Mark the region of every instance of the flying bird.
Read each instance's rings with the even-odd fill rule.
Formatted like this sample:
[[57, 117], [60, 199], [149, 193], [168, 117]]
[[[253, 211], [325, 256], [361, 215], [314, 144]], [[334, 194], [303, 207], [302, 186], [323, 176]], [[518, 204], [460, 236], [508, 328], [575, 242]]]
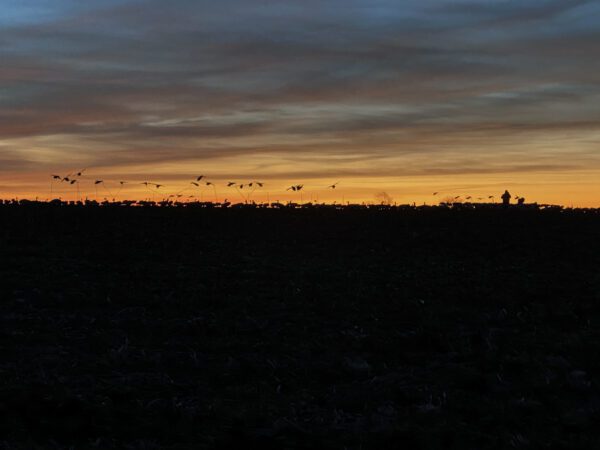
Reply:
[[244, 188], [244, 184], [242, 184], [239, 186], [241, 190], [242, 189]]
[[196, 182], [190, 182], [190, 184], [195, 185], [197, 187], [199, 187], [199, 184]]
[[329, 186], [328, 187], [328, 188], [333, 189], [335, 189], [337, 185], [338, 183], [339, 185], [339, 181]]
[[235, 182], [228, 182], [227, 186], [230, 187], [236, 184]]
[[97, 180], [93, 183], [96, 185], [103, 183], [103, 180]]
[[70, 183], [72, 185], [78, 181], [75, 179], [73, 180], [71, 180]]
[[120, 181], [119, 183], [122, 185], [126, 184], [126, 181]]
[[66, 181], [66, 182], [70, 182], [70, 179], [67, 177], [63, 177], [65, 178], [62, 178], [61, 182]]
[[205, 186], [213, 185], [213, 183], [212, 182], [208, 182], [208, 180], [205, 184], [207, 185]]
[[197, 177], [196, 180], [196, 181], [200, 181], [203, 177], [204, 179], [204, 175], [201, 175]]
[[439, 192], [435, 192], [431, 195], [435, 196], [439, 194]]
[[139, 183], [145, 185], [146, 187], [150, 184], [152, 183], [146, 182], [141, 182], [143, 183]]
[[153, 185], [157, 188], [155, 189], [160, 189], [158, 188], [163, 187], [163, 185], [159, 184], [155, 184]]
[[264, 183], [260, 182], [256, 182], [257, 185], [262, 188]]
[[55, 179], [61, 179], [61, 176], [57, 175], [52, 175], [52, 178]]

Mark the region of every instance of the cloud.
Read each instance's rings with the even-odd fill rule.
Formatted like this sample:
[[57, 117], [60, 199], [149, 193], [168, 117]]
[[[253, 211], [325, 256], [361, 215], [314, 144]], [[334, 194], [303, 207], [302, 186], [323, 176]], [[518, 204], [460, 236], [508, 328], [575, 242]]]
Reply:
[[540, 0], [516, 2], [504, 0], [498, 1], [474, 1], [440, 2], [441, 4], [435, 8], [436, 11], [453, 15], [465, 16], [478, 19], [484, 18], [496, 23], [511, 22], [519, 23], [533, 21], [542, 21], [558, 17], [576, 8], [592, 3], [592, 0]]

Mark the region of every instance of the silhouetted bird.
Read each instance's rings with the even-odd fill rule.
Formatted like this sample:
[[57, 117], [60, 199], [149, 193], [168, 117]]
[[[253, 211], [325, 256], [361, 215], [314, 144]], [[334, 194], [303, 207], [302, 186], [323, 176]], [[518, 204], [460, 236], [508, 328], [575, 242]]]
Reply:
[[261, 182], [256, 182], [257, 185], [262, 188], [263, 187], [263, 183]]
[[52, 175], [52, 178], [55, 179], [61, 179], [61, 176], [57, 175]]
[[127, 181], [120, 181], [118, 182], [122, 185], [121, 186], [127, 183], [125, 182]]
[[73, 180], [71, 180], [70, 183], [72, 185], [78, 181], [75, 179]]
[[93, 183], [96, 185], [103, 183], [103, 180], [97, 180]]
[[143, 183], [139, 183], [145, 185], [146, 187], [150, 184], [152, 183], [146, 182], [141, 182]]
[[65, 177], [63, 178], [62, 178], [61, 182], [67, 181], [65, 182], [70, 182], [70, 178], [66, 177]]
[[209, 186], [214, 184], [211, 182], [206, 182], [205, 184], [207, 185], [205, 186]]
[[190, 184], [195, 185], [197, 187], [199, 187], [199, 183], [195, 182], [190, 182]]
[[435, 196], [438, 195], [439, 192], [435, 192], [431, 195]]
[[157, 190], [158, 189], [161, 187], [163, 187], [163, 185], [159, 184], [154, 184]]
[[197, 177], [196, 180], [196, 181], [200, 181], [203, 177], [204, 179], [204, 175], [201, 175]]
[[338, 183], [339, 185], [339, 181], [329, 186], [328, 187], [328, 188], [335, 189], [337, 185]]
[[230, 187], [236, 184], [235, 182], [228, 182], [227, 186]]

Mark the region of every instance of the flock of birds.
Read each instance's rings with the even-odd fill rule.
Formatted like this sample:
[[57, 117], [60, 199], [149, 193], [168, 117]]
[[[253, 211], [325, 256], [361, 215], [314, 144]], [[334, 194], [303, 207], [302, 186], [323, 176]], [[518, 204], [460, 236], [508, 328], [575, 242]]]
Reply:
[[[156, 193], [160, 192], [164, 192], [165, 185], [148, 181], [138, 182], [134, 182], [121, 180], [117, 182], [117, 191], [111, 191], [105, 180], [96, 178], [87, 179], [93, 183], [96, 197], [98, 200], [98, 188], [102, 187], [113, 200], [119, 196], [125, 185], [131, 185], [136, 184], [143, 185], [152, 195], [152, 201]], [[200, 195], [201, 200], [203, 193], [202, 188], [211, 188], [214, 194], [215, 202], [218, 202], [217, 184], [207, 179], [205, 175], [198, 175], [190, 182], [188, 186], [174, 193], [167, 195], [162, 200], [180, 199], [185, 196], [183, 194], [191, 189], [197, 189], [201, 190]], [[81, 197], [80, 192], [80, 181], [86, 176], [86, 169], [80, 169], [65, 175], [51, 174], [52, 180], [50, 190], [53, 196], [54, 182], [65, 183], [76, 188], [78, 201]], [[236, 190], [244, 202], [250, 202], [252, 194], [257, 190], [265, 186], [265, 182], [253, 180], [248, 182], [240, 183], [233, 181], [229, 181], [224, 184], [227, 188], [232, 188]], [[449, 203], [467, 201], [485, 201], [486, 197], [461, 196], [448, 196], [443, 202]], [[300, 192], [306, 187], [302, 184], [295, 184], [286, 188], [285, 191]], [[341, 181], [338, 181], [330, 185], [326, 186], [326, 189], [335, 190]], [[489, 195], [486, 199], [495, 202], [497, 196]], [[186, 199], [196, 199], [197, 195], [187, 195]], [[525, 199], [516, 195], [515, 199], [522, 203]], [[441, 191], [437, 191], [432, 194], [435, 197], [440, 195]]]
[[[152, 193], [153, 197], [161, 188], [165, 188], [165, 185], [148, 181], [138, 182], [118, 181], [118, 190], [113, 193], [103, 179], [90, 178], [89, 180], [93, 182], [96, 198], [98, 198], [98, 187], [102, 187], [112, 198], [118, 197], [125, 185], [137, 184], [142, 185]], [[64, 175], [52, 174], [51, 176], [52, 180], [50, 188], [51, 196], [54, 192], [54, 182], [66, 183], [77, 188], [77, 198], [80, 199], [80, 182], [85, 175], [86, 169], [82, 169]], [[260, 189], [265, 186], [265, 182], [253, 180], [248, 182], [241, 183], [230, 181], [224, 185], [228, 188], [235, 188], [244, 201], [250, 201], [251, 196], [256, 189]], [[207, 180], [205, 175], [199, 175], [189, 182], [189, 186], [173, 194], [168, 195], [166, 199], [179, 198], [184, 196], [184, 192], [195, 188], [200, 189], [204, 187], [211, 187], [214, 193], [215, 201], [217, 201], [217, 186], [215, 182]], [[304, 187], [304, 184], [297, 184], [288, 187], [286, 191], [300, 192]], [[326, 187], [329, 189], [335, 189], [340, 182], [338, 181]], [[187, 195], [188, 199], [196, 198], [196, 195]]]
[[[474, 198], [473, 196], [466, 196], [465, 195], [464, 200], [470, 201], [472, 200], [483, 201], [487, 199], [484, 197], [478, 197]], [[463, 197], [459, 195], [459, 196], [452, 197], [452, 200], [457, 201], [462, 201]], [[487, 198], [488, 200], [492, 200], [492, 202], [495, 202], [496, 196], [490, 194]], [[523, 200], [524, 202], [524, 197], [518, 196], [514, 196], [515, 200], [520, 201], [518, 200]], [[435, 192], [431, 195], [435, 196], [438, 196], [441, 192]]]

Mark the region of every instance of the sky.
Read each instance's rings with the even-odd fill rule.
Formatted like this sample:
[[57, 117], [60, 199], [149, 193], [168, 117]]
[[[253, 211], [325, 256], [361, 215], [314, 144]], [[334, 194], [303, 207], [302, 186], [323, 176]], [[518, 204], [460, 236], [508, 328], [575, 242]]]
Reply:
[[[212, 188], [198, 189], [188, 183], [201, 173], [217, 185], [216, 197], [239, 200], [245, 196], [224, 183], [261, 180], [266, 185], [252, 194], [254, 200], [292, 200], [301, 195], [284, 189], [292, 184], [304, 184], [302, 201], [379, 201], [385, 194], [399, 203], [433, 203], [447, 196], [497, 197], [506, 189], [533, 202], [600, 207], [600, 2], [589, 0], [402, 0], [119, 0], [0, 0], [0, 197], [75, 198], [75, 188], [65, 183], [51, 183], [51, 174], [63, 175], [86, 168], [79, 185], [79, 196], [157, 197], [176, 194], [215, 197]], [[158, 194], [140, 184], [145, 180], [165, 185]], [[94, 188], [93, 181], [100, 179], [106, 182]], [[128, 181], [121, 191], [118, 180]], [[336, 190], [326, 187], [339, 181]]]

